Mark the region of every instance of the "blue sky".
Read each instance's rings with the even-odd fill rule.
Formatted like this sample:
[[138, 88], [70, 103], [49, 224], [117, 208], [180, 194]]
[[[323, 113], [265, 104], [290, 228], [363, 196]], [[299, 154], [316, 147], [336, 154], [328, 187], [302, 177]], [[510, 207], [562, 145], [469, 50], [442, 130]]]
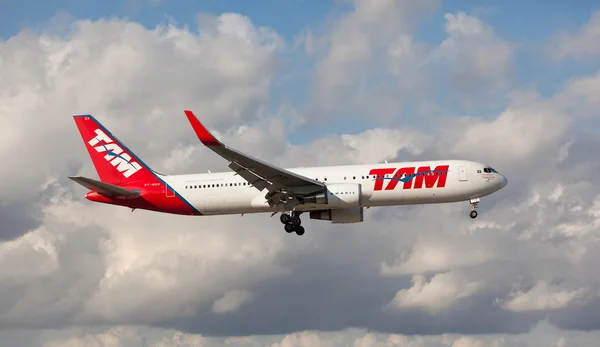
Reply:
[[[245, 1], [241, 0], [164, 0], [160, 1], [146, 0], [105, 1], [77, 0], [38, 1], [33, 0], [0, 0], [0, 38], [5, 40], [25, 28], [41, 29], [58, 15], [68, 15], [72, 18], [97, 19], [111, 17], [126, 18], [140, 23], [149, 28], [173, 20], [179, 25], [195, 29], [197, 14], [201, 12], [215, 14], [234, 12], [248, 16], [255, 25], [272, 27], [291, 46], [296, 38], [307, 30], [319, 35], [337, 18], [351, 9], [351, 2], [343, 0], [290, 0], [286, 1], [270, 0]], [[515, 52], [515, 76], [517, 87], [534, 87], [544, 95], [548, 96], [561, 88], [567, 79], [593, 72], [597, 64], [585, 64], [553, 63], [544, 60], [543, 46], [559, 31], [573, 32], [588, 20], [597, 3], [593, 1], [532, 0], [528, 1], [457, 0], [443, 2], [435, 13], [425, 18], [416, 32], [415, 39], [435, 46], [446, 38], [444, 14], [462, 11], [475, 16], [493, 27], [498, 36], [520, 47]], [[309, 82], [317, 62], [314, 58], [293, 52], [284, 56], [285, 70], [275, 78], [270, 102], [271, 112], [276, 112], [281, 105], [290, 102], [295, 108], [302, 109], [308, 102]], [[367, 127], [378, 125], [367, 118], [347, 115], [352, 121], [330, 127], [311, 128], [310, 135], [300, 130], [289, 135], [292, 142], [302, 142], [333, 132], [345, 132], [356, 133]], [[460, 103], [449, 100], [444, 89], [430, 91], [438, 99], [441, 107], [455, 114], [475, 111], [461, 109]], [[399, 122], [409, 122], [417, 128], [427, 124], [417, 120], [415, 112], [420, 105], [408, 104], [402, 112]], [[504, 107], [504, 95], [494, 95], [495, 103], [490, 103], [488, 107], [477, 111], [484, 115], [499, 111]]]
[[285, 1], [267, 0], [252, 1], [234, 0], [223, 1], [215, 0], [203, 0], [199, 1], [187, 0], [165, 0], [160, 3], [156, 4], [146, 0], [129, 0], [121, 1], [111, 0], [101, 1], [83, 0], [79, 1], [73, 0], [42, 1], [30, 0], [20, 1], [12, 0], [5, 0], [0, 2], [0, 20], [3, 24], [0, 28], [0, 36], [4, 38], [13, 35], [25, 27], [37, 26], [41, 23], [49, 21], [55, 15], [61, 13], [67, 13], [76, 18], [86, 18], [95, 19], [107, 17], [126, 17], [141, 23], [150, 28], [166, 21], [168, 17], [174, 18], [179, 25], [186, 25], [194, 26], [196, 13], [201, 12], [217, 14], [225, 12], [232, 12], [241, 13], [250, 17], [255, 24], [261, 26], [269, 26], [275, 29], [283, 36], [291, 38], [308, 25], [317, 24], [337, 6], [335, 1], [318, 1], [296, 0]]
[[[253, 1], [235, 0], [164, 0], [156, 5], [147, 0], [104, 1], [76, 0], [39, 1], [35, 0], [1, 0], [0, 5], [0, 37], [6, 39], [26, 27], [35, 27], [60, 13], [68, 13], [74, 17], [95, 19], [114, 16], [131, 18], [150, 28], [165, 21], [168, 16], [174, 18], [178, 23], [193, 25], [197, 12], [205, 12], [217, 14], [224, 12], [236, 12], [249, 16], [255, 24], [272, 27], [285, 37], [291, 39], [307, 26], [320, 25], [325, 18], [348, 8], [346, 1], [318, 0], [257, 0]], [[421, 33], [426, 40], [439, 41], [443, 36], [442, 24], [444, 13], [459, 11], [474, 12], [493, 25], [500, 35], [509, 39], [531, 41], [543, 39], [556, 30], [573, 29], [584, 23], [598, 4], [592, 0], [584, 0], [571, 2], [559, 0], [537, 0], [527, 1], [458, 0], [443, 2], [438, 13], [425, 23]]]

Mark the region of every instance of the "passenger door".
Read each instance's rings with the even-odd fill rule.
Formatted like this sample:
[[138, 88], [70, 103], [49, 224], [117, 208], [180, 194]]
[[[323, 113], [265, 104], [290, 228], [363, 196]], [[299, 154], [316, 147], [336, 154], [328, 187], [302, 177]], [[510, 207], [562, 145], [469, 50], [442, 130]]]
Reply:
[[466, 181], [468, 180], [467, 167], [465, 166], [460, 166], [458, 171], [459, 181]]

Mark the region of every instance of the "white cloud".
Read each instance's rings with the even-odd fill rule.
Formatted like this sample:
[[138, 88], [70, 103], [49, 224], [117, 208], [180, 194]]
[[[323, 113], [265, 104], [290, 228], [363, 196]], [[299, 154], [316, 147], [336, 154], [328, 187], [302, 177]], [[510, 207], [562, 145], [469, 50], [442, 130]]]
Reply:
[[463, 336], [458, 339], [452, 344], [452, 347], [487, 347], [486, 343], [474, 337], [470, 336]]
[[[142, 317], [149, 322], [166, 318], [192, 314], [220, 297], [222, 292], [236, 288], [235, 283], [245, 286], [258, 283], [272, 276], [282, 274], [287, 271], [272, 261], [287, 247], [279, 238], [270, 240], [248, 233], [256, 228], [252, 217], [244, 217], [245, 236], [232, 233], [243, 221], [236, 219], [218, 219], [202, 221], [202, 229], [192, 232], [195, 221], [177, 221], [173, 218], [160, 218], [149, 213], [126, 224], [126, 219], [116, 220], [114, 225], [108, 227], [111, 231], [110, 241], [103, 246], [106, 251], [106, 272], [97, 290], [86, 304], [86, 311], [90, 316], [99, 315], [111, 321], [127, 320], [133, 322]], [[213, 306], [219, 313], [234, 309], [250, 298], [238, 297], [239, 302], [227, 302], [233, 298], [226, 296], [221, 303]], [[152, 283], [152, 288], [140, 293], [135, 290], [146, 283]], [[124, 211], [122, 218], [127, 218]]]
[[448, 36], [440, 45], [433, 54], [438, 59], [449, 64], [451, 69], [452, 87], [461, 88], [469, 92], [477, 92], [478, 88], [485, 85], [487, 89], [495, 87], [507, 87], [512, 74], [511, 68], [514, 52], [514, 48], [507, 42], [497, 36], [492, 28], [474, 16], [470, 16], [463, 12], [459, 12], [455, 14], [448, 13], [445, 15], [446, 21], [445, 29]]
[[315, 332], [302, 332], [300, 333], [295, 333], [287, 335], [278, 343], [274, 343], [271, 347], [294, 347], [313, 346], [332, 347], [337, 346], [343, 341], [344, 337], [339, 334], [335, 334], [332, 336], [323, 335]]
[[600, 105], [600, 71], [595, 74], [590, 76], [584, 76], [572, 79], [565, 88], [556, 98], [565, 105], [569, 107], [573, 115], [583, 118], [594, 118], [598, 117], [597, 110]]
[[354, 135], [346, 134], [330, 136], [318, 139], [311, 143], [288, 148], [282, 160], [282, 165], [291, 166], [312, 166], [316, 161], [320, 165], [335, 165], [369, 163], [375, 163], [393, 159], [400, 155], [406, 155], [415, 156], [422, 153], [424, 149], [430, 141], [428, 137], [421, 133], [408, 129], [388, 129], [376, 128]]
[[577, 60], [597, 59], [600, 55], [600, 48], [597, 44], [600, 40], [600, 11], [598, 10], [591, 14], [589, 21], [585, 24], [575, 33], [571, 34], [566, 32], [562, 32], [556, 36], [554, 40], [550, 45], [548, 49], [553, 57], [560, 60], [571, 58]]
[[587, 292], [586, 288], [577, 289], [572, 291], [566, 290], [562, 290], [557, 286], [548, 284], [542, 280], [534, 285], [532, 288], [525, 292], [520, 290], [510, 294], [508, 299], [501, 303], [502, 307], [510, 311], [517, 312], [547, 310], [555, 310], [565, 308], [571, 305], [582, 298]]
[[141, 340], [136, 329], [131, 327], [119, 326], [98, 334], [88, 334], [82, 337], [74, 337], [63, 339], [51, 339], [44, 342], [43, 346], [46, 347], [118, 347], [135, 346], [141, 344]]
[[[355, 1], [353, 10], [339, 19], [321, 38], [322, 44], [317, 45], [316, 51], [320, 52], [313, 98], [316, 105], [308, 111], [315, 119], [322, 113], [350, 115], [356, 113], [367, 118], [389, 122], [400, 115], [406, 107], [419, 103], [431, 102], [432, 95], [456, 98], [474, 105], [489, 104], [498, 91], [504, 91], [513, 84], [513, 62], [516, 46], [497, 36], [492, 27], [476, 17], [462, 12], [445, 14], [445, 29], [447, 36], [438, 46], [422, 42], [413, 36], [414, 24], [438, 7], [438, 1], [409, 2], [391, 1]], [[419, 113], [428, 113], [419, 109]]]
[[150, 347], [206, 347], [210, 346], [210, 342], [207, 339], [200, 335], [191, 334], [187, 334], [179, 332], [176, 332], [171, 339], [164, 339], [156, 343], [149, 346]]
[[457, 269], [462, 267], [475, 266], [498, 258], [496, 251], [492, 245], [488, 245], [488, 240], [482, 237], [478, 238], [476, 247], [472, 244], [473, 236], [458, 235], [454, 235], [450, 237], [441, 238], [439, 233], [434, 233], [420, 238], [414, 243], [409, 255], [405, 261], [401, 259], [397, 259], [398, 263], [393, 265], [382, 264], [381, 272], [385, 275], [422, 274], [430, 272], [443, 271], [447, 271], [451, 269]]
[[360, 79], [365, 77], [373, 71], [363, 69], [364, 67], [371, 68], [370, 64], [375, 62], [374, 51], [381, 45], [410, 29], [419, 16], [431, 11], [437, 7], [439, 1], [407, 1], [401, 2], [390, 0], [377, 0], [373, 1], [355, 0], [353, 11], [346, 15], [337, 22], [328, 38], [329, 44], [325, 58], [319, 63], [319, 94], [324, 95], [329, 98], [336, 88], [346, 86], [354, 83], [353, 79]]
[[[403, 100], [409, 100], [420, 77], [414, 70], [411, 75], [419, 78], [412, 79], [402, 76], [400, 82], [392, 81], [390, 85], [378, 82], [370, 83], [373, 79], [385, 80], [392, 69], [397, 75], [408, 71], [413, 67], [403, 68], [403, 64], [418, 63], [418, 44], [413, 43], [408, 34], [413, 31], [419, 19], [435, 10], [439, 4], [438, 0], [414, 1], [377, 0], [373, 1], [357, 0], [353, 2], [353, 10], [343, 16], [333, 24], [331, 30], [324, 34], [315, 48], [320, 52], [315, 87], [312, 92], [314, 100], [319, 109], [325, 112], [350, 109], [356, 105], [371, 118], [389, 119], [401, 111]], [[398, 83], [403, 86], [402, 91], [397, 88]]]
[[596, 332], [574, 331], [562, 331], [546, 323], [540, 323], [524, 334], [503, 335], [493, 334], [483, 334], [475, 336], [457, 334], [423, 335], [379, 334], [357, 329], [352, 329], [336, 332], [326, 332], [308, 331], [276, 336], [252, 336], [225, 338], [209, 338], [200, 335], [158, 330], [152, 331], [137, 329], [129, 327], [117, 327], [104, 332], [89, 334], [76, 333], [77, 337], [65, 338], [51, 338], [45, 341], [43, 347], [67, 346], [72, 347], [86, 346], [119, 347], [209, 347], [223, 346], [252, 347], [268, 346], [275, 347], [296, 347], [304, 346], [327, 347], [341, 346], [368, 347], [506, 347], [518, 346], [527, 347], [549, 346], [560, 347], [573, 345], [582, 346], [594, 346], [600, 341], [600, 334]]
[[394, 298], [390, 303], [389, 306], [396, 309], [421, 308], [429, 311], [435, 315], [457, 304], [463, 298], [470, 296], [485, 288], [485, 284], [478, 281], [471, 281], [459, 273], [452, 272], [436, 274], [429, 282], [423, 275], [415, 275], [412, 280], [413, 286], [407, 289], [403, 289], [397, 292]]
[[461, 153], [468, 153], [483, 157], [494, 158], [496, 162], [522, 162], [534, 156], [543, 150], [559, 145], [561, 138], [567, 131], [570, 124], [560, 111], [555, 109], [553, 104], [549, 102], [545, 104], [535, 101], [528, 105], [509, 107], [498, 116], [488, 120], [472, 117], [463, 119], [459, 124], [465, 128], [457, 134], [461, 137], [449, 149], [449, 154], [457, 155]]

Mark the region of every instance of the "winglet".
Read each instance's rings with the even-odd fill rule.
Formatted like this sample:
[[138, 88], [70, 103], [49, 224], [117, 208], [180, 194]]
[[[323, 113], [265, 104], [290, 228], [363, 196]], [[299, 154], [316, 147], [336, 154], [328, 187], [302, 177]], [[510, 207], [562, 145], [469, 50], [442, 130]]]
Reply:
[[214, 137], [202, 124], [193, 113], [193, 112], [189, 110], [184, 110], [185, 113], [191, 125], [197, 136], [202, 143], [207, 146], [222, 146], [223, 144]]

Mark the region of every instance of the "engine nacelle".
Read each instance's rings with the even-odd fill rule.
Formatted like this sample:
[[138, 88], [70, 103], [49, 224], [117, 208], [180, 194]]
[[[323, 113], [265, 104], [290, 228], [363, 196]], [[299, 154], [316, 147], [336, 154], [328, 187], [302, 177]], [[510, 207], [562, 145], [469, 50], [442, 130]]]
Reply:
[[333, 223], [356, 223], [364, 221], [364, 214], [362, 206], [357, 208], [350, 208], [342, 209], [326, 210], [310, 211], [310, 219], [329, 220]]
[[326, 186], [327, 190], [325, 192], [304, 198], [304, 202], [322, 205], [327, 205], [342, 208], [347, 208], [358, 207], [362, 205], [362, 189], [361, 184], [355, 183], [333, 183]]

